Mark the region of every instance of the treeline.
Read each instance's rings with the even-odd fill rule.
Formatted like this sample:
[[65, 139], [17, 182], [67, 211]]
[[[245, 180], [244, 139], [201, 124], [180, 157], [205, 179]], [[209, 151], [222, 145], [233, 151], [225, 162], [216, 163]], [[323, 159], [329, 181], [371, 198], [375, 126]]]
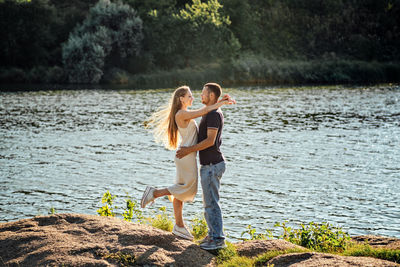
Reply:
[[224, 82], [235, 83], [328, 82], [400, 82], [400, 0], [211, 0], [207, 1], [193, 0], [72, 0], [68, 1], [56, 0], [0, 0], [0, 63], [0, 82], [31, 83], [131, 83], [140, 86], [172, 86], [176, 84], [210, 78]]

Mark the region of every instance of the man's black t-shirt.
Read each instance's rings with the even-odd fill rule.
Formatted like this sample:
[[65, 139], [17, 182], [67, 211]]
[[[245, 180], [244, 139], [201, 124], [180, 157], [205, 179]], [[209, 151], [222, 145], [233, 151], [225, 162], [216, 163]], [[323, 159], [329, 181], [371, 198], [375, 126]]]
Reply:
[[199, 151], [200, 163], [202, 165], [216, 164], [225, 160], [220, 150], [220, 146], [222, 142], [221, 137], [224, 122], [224, 118], [221, 110], [219, 108], [218, 110], [214, 110], [203, 116], [199, 125], [199, 129], [198, 140], [199, 143], [207, 138], [207, 128], [213, 128], [218, 129], [216, 139], [214, 145], [206, 149]]

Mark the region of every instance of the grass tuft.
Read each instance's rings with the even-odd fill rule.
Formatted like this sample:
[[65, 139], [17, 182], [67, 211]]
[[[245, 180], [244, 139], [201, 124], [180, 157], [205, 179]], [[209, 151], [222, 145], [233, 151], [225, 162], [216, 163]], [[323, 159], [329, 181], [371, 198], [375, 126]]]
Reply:
[[99, 255], [100, 256], [104, 259], [112, 261], [118, 263], [118, 266], [133, 266], [135, 263], [135, 258], [133, 255], [121, 252], [117, 252], [115, 253], [107, 253]]
[[155, 217], [150, 217], [146, 218], [150, 225], [159, 229], [167, 231], [172, 232], [174, 223], [173, 222], [166, 213], [166, 207], [164, 206], [158, 209], [163, 213], [155, 215]]
[[218, 266], [221, 267], [247, 267], [254, 266], [254, 259], [246, 257], [236, 256], [235, 256], [226, 261], [219, 264]]
[[350, 245], [349, 245], [347, 249], [341, 254], [345, 256], [370, 257], [391, 261], [393, 262], [400, 263], [400, 250], [398, 249], [392, 250], [394, 249], [380, 248], [376, 248], [372, 247], [368, 244], [360, 244], [354, 243]]
[[219, 250], [217, 256], [217, 263], [220, 264], [221, 264], [230, 260], [238, 256], [236, 248], [233, 244], [227, 241], [227, 243], [226, 241], [227, 247]]
[[298, 249], [293, 249], [274, 251], [270, 251], [256, 257], [254, 261], [254, 265], [257, 266], [265, 266], [266, 263], [273, 258], [278, 256], [281, 255], [295, 253], [300, 253], [309, 252], [309, 250], [304, 248], [305, 249], [302, 248]]

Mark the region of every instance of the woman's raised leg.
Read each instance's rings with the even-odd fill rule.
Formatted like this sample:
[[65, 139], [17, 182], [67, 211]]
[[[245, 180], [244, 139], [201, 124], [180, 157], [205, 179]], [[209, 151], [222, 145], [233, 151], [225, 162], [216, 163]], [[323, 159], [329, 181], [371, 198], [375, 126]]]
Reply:
[[162, 188], [164, 189], [157, 189], [153, 192], [153, 196], [156, 198], [163, 197], [161, 196], [171, 195], [171, 194], [168, 190], [167, 188]]

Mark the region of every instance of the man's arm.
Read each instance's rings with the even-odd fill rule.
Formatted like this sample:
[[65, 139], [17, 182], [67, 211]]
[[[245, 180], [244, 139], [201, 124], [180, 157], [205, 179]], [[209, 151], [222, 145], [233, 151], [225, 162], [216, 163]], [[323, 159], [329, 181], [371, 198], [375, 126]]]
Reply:
[[207, 128], [207, 138], [199, 143], [195, 145], [188, 147], [181, 147], [176, 153], [176, 157], [180, 159], [193, 152], [194, 152], [206, 149], [209, 147], [213, 146], [215, 142], [217, 136], [218, 130], [217, 128]]

